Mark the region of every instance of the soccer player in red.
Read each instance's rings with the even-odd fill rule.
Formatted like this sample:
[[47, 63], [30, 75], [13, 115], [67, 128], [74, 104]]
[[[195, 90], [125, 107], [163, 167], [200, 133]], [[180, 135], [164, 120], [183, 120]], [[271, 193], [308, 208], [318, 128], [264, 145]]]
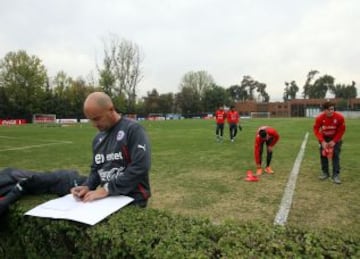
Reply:
[[255, 161], [257, 168], [256, 174], [261, 176], [262, 172], [262, 159], [263, 147], [266, 143], [267, 153], [265, 172], [271, 174], [275, 172], [271, 169], [270, 165], [272, 158], [273, 149], [275, 145], [279, 140], [280, 137], [277, 131], [273, 128], [269, 126], [262, 126], [257, 130], [256, 134], [254, 148], [254, 155]]
[[237, 133], [237, 128], [239, 121], [239, 115], [237, 111], [236, 112], [234, 105], [230, 106], [230, 110], [227, 113], [227, 121], [229, 125], [230, 141], [233, 142], [234, 142], [234, 138], [236, 137]]
[[320, 152], [320, 156], [322, 175], [318, 178], [323, 181], [329, 177], [329, 159], [333, 160], [332, 161], [332, 178], [334, 183], [338, 184], [342, 183], [339, 177], [340, 171], [340, 154], [342, 142], [342, 138], [345, 132], [345, 120], [342, 114], [335, 111], [335, 105], [330, 101], [328, 101], [323, 104], [323, 112], [318, 115], [315, 120], [313, 127], [313, 131], [315, 135], [319, 142]]
[[218, 109], [215, 113], [216, 127], [216, 135], [217, 141], [222, 141], [223, 139], [223, 134], [224, 124], [226, 116], [226, 113], [222, 104], [221, 103], [218, 107]]

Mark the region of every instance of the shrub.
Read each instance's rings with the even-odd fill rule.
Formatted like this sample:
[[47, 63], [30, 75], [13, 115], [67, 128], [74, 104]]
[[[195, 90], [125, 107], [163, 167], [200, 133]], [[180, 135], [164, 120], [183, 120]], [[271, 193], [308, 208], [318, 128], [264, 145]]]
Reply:
[[322, 230], [312, 231], [289, 226], [285, 227], [269, 225], [257, 222], [238, 224], [229, 222], [219, 225], [213, 224], [207, 219], [178, 216], [170, 213], [153, 209], [143, 209], [131, 206], [126, 207], [94, 226], [90, 226], [70, 221], [23, 216], [24, 212], [28, 210], [31, 205], [23, 206], [18, 201], [11, 209], [9, 213], [1, 218], [0, 229], [1, 238], [0, 253], [0, 258], [165, 258], [211, 258], [268, 257], [291, 258], [297, 257], [320, 258], [360, 258], [359, 234], [355, 233], [345, 234], [330, 230]]

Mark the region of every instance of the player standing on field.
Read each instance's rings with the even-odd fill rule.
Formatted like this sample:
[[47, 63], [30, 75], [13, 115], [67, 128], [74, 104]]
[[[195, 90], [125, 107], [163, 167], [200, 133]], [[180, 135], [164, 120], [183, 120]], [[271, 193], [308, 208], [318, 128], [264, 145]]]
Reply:
[[216, 127], [216, 138], [218, 142], [221, 141], [223, 141], [223, 136], [224, 124], [226, 116], [226, 113], [222, 104], [221, 103], [218, 107], [218, 109], [215, 113]]
[[239, 115], [237, 111], [236, 112], [235, 108], [233, 104], [231, 107], [230, 105], [230, 109], [227, 113], [227, 121], [229, 125], [230, 141], [233, 142], [237, 134], [237, 129], [239, 121]]
[[329, 159], [331, 159], [333, 168], [332, 175], [333, 182], [337, 184], [342, 183], [339, 177], [340, 171], [340, 156], [342, 141], [343, 134], [345, 133], [345, 120], [342, 114], [335, 111], [334, 103], [328, 101], [323, 104], [323, 112], [316, 117], [315, 122], [313, 127], [313, 131], [315, 135], [319, 142], [320, 152], [320, 157], [322, 173], [319, 180], [326, 180], [329, 176]]

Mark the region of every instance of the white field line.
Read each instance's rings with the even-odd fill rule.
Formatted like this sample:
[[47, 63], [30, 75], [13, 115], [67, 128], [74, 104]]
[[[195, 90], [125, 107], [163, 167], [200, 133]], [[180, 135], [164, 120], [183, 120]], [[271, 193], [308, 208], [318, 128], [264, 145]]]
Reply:
[[[69, 142], [73, 143], [70, 141], [62, 141], [50, 139], [45, 139], [47, 140], [41, 139], [37, 139], [34, 141], [41, 142], [53, 142], [60, 143], [58, 142], [65, 143]], [[9, 139], [26, 139], [23, 137], [18, 137], [10, 136], [0, 135], [0, 138]]]
[[282, 199], [279, 210], [274, 220], [274, 224], [277, 225], [285, 225], [287, 220], [288, 215], [291, 207], [292, 201], [293, 196], [296, 184], [296, 182], [300, 167], [304, 154], [305, 149], [307, 142], [309, 133], [307, 132], [305, 136], [298, 154], [293, 166], [292, 170], [290, 173], [289, 177]]
[[32, 145], [17, 147], [2, 149], [0, 151], [1, 152], [9, 151], [20, 150], [35, 148], [39, 148], [40, 147], [53, 145], [66, 144], [71, 144], [74, 142], [70, 141], [56, 141], [58, 142], [43, 143], [45, 144]]

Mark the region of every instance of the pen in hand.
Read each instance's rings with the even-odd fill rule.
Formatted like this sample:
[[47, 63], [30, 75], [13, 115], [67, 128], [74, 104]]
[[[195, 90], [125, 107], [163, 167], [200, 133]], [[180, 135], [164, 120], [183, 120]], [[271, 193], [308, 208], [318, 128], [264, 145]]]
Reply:
[[74, 179], [74, 183], [73, 192], [72, 192], [75, 198], [75, 199], [80, 200], [82, 200], [82, 197], [80, 196], [80, 192], [81, 190], [76, 188], [79, 186], [76, 179]]

